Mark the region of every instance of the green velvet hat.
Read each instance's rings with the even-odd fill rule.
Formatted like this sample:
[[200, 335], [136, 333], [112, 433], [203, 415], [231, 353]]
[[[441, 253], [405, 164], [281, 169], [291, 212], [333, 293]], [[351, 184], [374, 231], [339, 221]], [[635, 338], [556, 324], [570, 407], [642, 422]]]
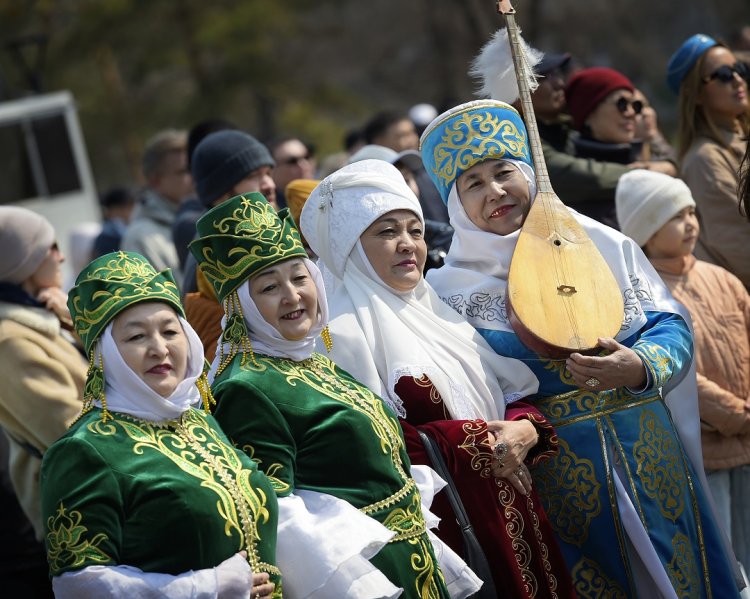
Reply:
[[212, 285], [221, 303], [244, 282], [265, 268], [294, 257], [307, 258], [307, 254], [302, 244], [298, 230], [287, 208], [276, 213], [261, 193], [253, 192], [232, 198], [216, 206], [197, 221], [196, 225], [199, 238], [192, 242], [189, 247], [204, 275]]
[[179, 315], [184, 317], [184, 311], [180, 301], [179, 290], [169, 269], [159, 272], [140, 254], [120, 251], [107, 254], [94, 260], [81, 271], [68, 298], [68, 304], [76, 331], [83, 342], [87, 355], [91, 352], [94, 343], [104, 329], [116, 315], [126, 308], [138, 302], [151, 301], [167, 302]]

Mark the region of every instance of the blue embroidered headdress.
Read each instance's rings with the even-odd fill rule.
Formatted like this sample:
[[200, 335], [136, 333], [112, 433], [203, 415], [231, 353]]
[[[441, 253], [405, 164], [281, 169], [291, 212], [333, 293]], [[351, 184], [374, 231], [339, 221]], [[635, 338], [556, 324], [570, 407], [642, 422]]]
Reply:
[[516, 159], [533, 166], [529, 148], [526, 128], [520, 115], [512, 106], [503, 102], [488, 99], [469, 102], [455, 107], [437, 117], [427, 128], [421, 137], [420, 148], [425, 168], [446, 203], [453, 184], [461, 174], [474, 165], [488, 159]]

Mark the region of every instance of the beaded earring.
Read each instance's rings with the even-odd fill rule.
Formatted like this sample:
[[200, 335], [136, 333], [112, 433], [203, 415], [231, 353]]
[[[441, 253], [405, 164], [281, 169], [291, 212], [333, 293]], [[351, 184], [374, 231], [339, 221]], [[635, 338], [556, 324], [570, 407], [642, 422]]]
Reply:
[[196, 385], [199, 391], [205, 413], [210, 413], [212, 408], [217, 404], [212, 394], [207, 374], [210, 369], [210, 364], [204, 358], [204, 366], [203, 371], [196, 381]]
[[320, 334], [325, 346], [327, 353], [329, 353], [332, 351], [333, 345], [332, 337], [328, 325], [326, 325], [322, 330]]
[[74, 422], [76, 422], [94, 408], [94, 402], [98, 400], [101, 404], [102, 408], [102, 422], [106, 422], [112, 418], [111, 413], [107, 410], [105, 391], [105, 385], [103, 367], [103, 360], [101, 352], [96, 352], [95, 347], [90, 350], [89, 361], [89, 366], [83, 394], [83, 405], [81, 413]]
[[[237, 292], [233, 291], [224, 299], [224, 308], [227, 320], [219, 344], [219, 366], [216, 373], [216, 377], [224, 370], [238, 353], [242, 353], [241, 365], [244, 366], [248, 355], [255, 366], [259, 366], [257, 362], [251, 345], [247, 328]], [[229, 352], [225, 353], [224, 348], [225, 344], [229, 344]]]

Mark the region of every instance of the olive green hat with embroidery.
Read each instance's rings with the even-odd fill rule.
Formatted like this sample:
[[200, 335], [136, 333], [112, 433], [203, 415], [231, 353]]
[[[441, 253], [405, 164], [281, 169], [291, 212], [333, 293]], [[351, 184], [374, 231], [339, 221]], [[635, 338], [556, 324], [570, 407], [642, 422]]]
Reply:
[[126, 308], [136, 303], [147, 301], [158, 301], [166, 303], [175, 309], [179, 315], [184, 317], [184, 311], [180, 301], [179, 290], [169, 269], [159, 272], [140, 254], [120, 251], [107, 254], [94, 260], [82, 270], [69, 294], [68, 303], [75, 329], [82, 341], [87, 354], [91, 352], [95, 341], [116, 315]]
[[202, 272], [215, 289], [218, 298], [221, 303], [244, 282], [263, 269], [288, 259], [296, 257], [307, 258], [307, 254], [302, 244], [298, 230], [287, 208], [276, 213], [261, 193], [253, 192], [235, 197], [214, 207], [196, 222], [199, 237], [188, 246], [195, 257]]

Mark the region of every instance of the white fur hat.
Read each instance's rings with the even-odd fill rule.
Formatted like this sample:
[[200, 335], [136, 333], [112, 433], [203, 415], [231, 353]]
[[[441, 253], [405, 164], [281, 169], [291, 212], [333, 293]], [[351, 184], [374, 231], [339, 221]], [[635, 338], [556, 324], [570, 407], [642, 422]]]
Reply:
[[617, 219], [622, 233], [630, 237], [642, 248], [651, 237], [677, 213], [688, 206], [695, 206], [695, 202], [687, 185], [680, 179], [656, 172], [637, 168], [621, 176], [617, 185], [615, 198]]

